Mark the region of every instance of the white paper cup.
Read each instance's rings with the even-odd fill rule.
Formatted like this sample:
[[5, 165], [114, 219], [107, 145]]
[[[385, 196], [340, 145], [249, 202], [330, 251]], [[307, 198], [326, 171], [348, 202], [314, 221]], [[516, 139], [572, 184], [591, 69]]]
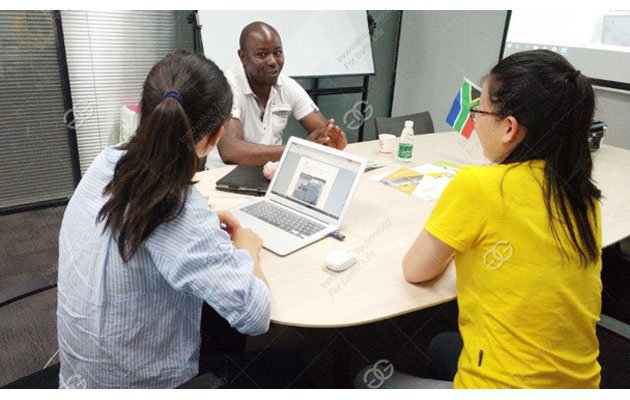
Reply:
[[379, 134], [379, 152], [382, 154], [391, 154], [396, 150], [397, 138], [395, 135], [391, 134], [383, 133], [385, 134]]

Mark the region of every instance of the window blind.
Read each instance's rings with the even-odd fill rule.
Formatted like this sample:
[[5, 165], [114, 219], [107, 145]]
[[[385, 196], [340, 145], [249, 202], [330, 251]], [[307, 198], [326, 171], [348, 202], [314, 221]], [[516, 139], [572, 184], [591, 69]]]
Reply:
[[68, 129], [64, 120], [65, 113], [56, 38], [55, 14], [49, 11], [1, 11], [0, 17], [0, 210], [31, 204], [66, 198], [71, 195], [74, 188], [74, 180]]
[[139, 104], [142, 85], [150, 69], [160, 58], [177, 49], [193, 51], [193, 27], [186, 21], [188, 11], [61, 11], [75, 124], [81, 171], [85, 172], [93, 160], [103, 148], [119, 142], [120, 122], [120, 108], [125, 105]]

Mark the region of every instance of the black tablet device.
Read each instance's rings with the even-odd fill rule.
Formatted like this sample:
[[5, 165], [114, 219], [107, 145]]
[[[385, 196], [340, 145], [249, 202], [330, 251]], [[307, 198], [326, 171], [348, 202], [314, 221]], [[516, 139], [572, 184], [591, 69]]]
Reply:
[[226, 191], [259, 196], [264, 196], [269, 185], [270, 181], [265, 178], [263, 174], [263, 168], [258, 166], [238, 166], [216, 182], [216, 190]]

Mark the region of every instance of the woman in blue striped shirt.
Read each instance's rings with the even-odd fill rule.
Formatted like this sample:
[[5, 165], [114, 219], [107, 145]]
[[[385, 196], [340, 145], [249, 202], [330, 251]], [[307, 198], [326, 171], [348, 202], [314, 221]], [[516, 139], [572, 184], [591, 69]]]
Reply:
[[[219, 141], [232, 106], [232, 97], [229, 85], [219, 68], [203, 56], [178, 51], [159, 61], [151, 70], [143, 86], [140, 123], [135, 135], [128, 143], [107, 148], [98, 155], [80, 182], [67, 207], [61, 226], [58, 285], [58, 338], [61, 364], [60, 387], [116, 388], [161, 388], [176, 387], [196, 376], [199, 372], [201, 311], [204, 300], [235, 329], [244, 334], [257, 335], [268, 331], [270, 319], [270, 293], [258, 264], [262, 241], [253, 231], [241, 227], [230, 213], [211, 211], [200, 192], [192, 186], [199, 159], [208, 154]], [[232, 378], [221, 376], [227, 385]]]

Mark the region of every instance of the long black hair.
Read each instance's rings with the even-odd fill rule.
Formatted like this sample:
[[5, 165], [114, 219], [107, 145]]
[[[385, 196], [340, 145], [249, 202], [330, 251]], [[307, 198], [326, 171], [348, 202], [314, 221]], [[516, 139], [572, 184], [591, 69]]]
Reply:
[[163, 58], [152, 67], [143, 85], [140, 122], [135, 134], [129, 142], [120, 147], [127, 151], [116, 164], [112, 180], [105, 188], [103, 194], [111, 196], [99, 212], [97, 219], [105, 222], [105, 228], [109, 227], [117, 238], [119, 253], [124, 261], [129, 261], [143, 242], [161, 223], [170, 221], [177, 217], [183, 209], [199, 160], [195, 152], [195, 145], [204, 138], [214, 134], [228, 118], [232, 103], [232, 94], [228, 83], [221, 70], [211, 61], [200, 55], [178, 51]]
[[[600, 257], [601, 250], [596, 241], [596, 201], [601, 200], [601, 193], [592, 180], [593, 165], [588, 143], [588, 133], [595, 109], [595, 96], [587, 77], [577, 70], [563, 57], [555, 52], [544, 50], [535, 50], [514, 54], [502, 60], [493, 68], [488, 76], [488, 98], [499, 118], [513, 116], [527, 130], [524, 139], [502, 163], [517, 163], [535, 159], [545, 160], [543, 192], [551, 229], [555, 239], [566, 256], [567, 252], [560, 244], [558, 226], [569, 239], [583, 266], [594, 262]], [[554, 208], [559, 215], [554, 215]]]

